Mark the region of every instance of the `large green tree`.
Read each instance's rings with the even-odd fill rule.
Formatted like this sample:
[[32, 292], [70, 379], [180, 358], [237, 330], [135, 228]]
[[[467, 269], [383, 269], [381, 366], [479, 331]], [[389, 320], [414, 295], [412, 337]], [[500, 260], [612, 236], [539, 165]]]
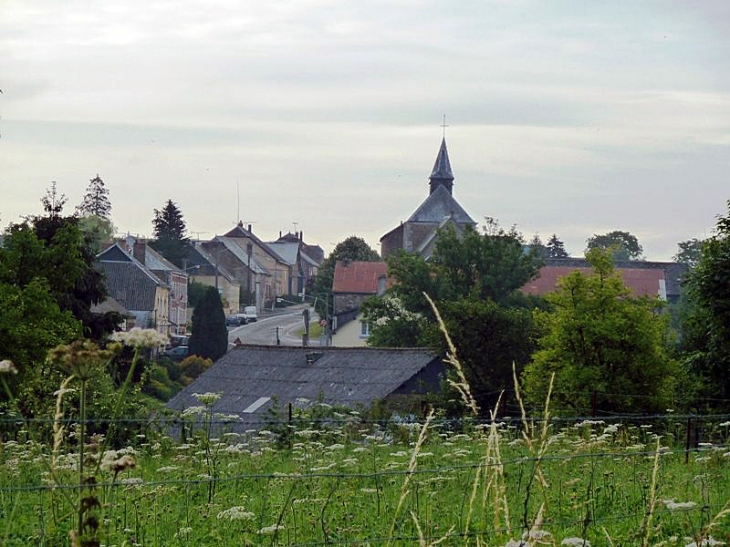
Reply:
[[100, 315], [91, 313], [92, 306], [104, 300], [106, 293], [102, 273], [95, 267], [96, 255], [90, 236], [85, 235], [79, 227], [79, 218], [62, 216], [64, 196], [59, 197], [54, 184], [43, 199], [45, 215], [29, 217], [25, 222], [9, 226], [5, 234], [4, 245], [0, 252], [0, 280], [23, 288], [35, 279], [43, 279], [62, 310], [70, 311], [83, 324], [84, 335], [97, 340], [112, 331], [121, 319], [116, 313]]
[[424, 294], [428, 294], [434, 301], [457, 349], [458, 355], [479, 405], [483, 409], [491, 408], [501, 389], [510, 389], [513, 362], [519, 370], [528, 361], [532, 346], [531, 300], [519, 294], [519, 288], [536, 275], [541, 265], [537, 248], [525, 252], [523, 239], [515, 229], [504, 231], [492, 220], [482, 232], [469, 227], [458, 234], [452, 226], [440, 230], [432, 255], [428, 261], [417, 255], [404, 252], [396, 253], [388, 257], [388, 274], [395, 281], [384, 299], [373, 297], [363, 302], [362, 311], [372, 328], [368, 344], [383, 346], [428, 346], [441, 353], [447, 350], [445, 341], [438, 329], [435, 316]]
[[187, 256], [189, 239], [186, 234], [186, 224], [181, 211], [179, 207], [170, 198], [163, 208], [154, 210], [153, 226], [154, 238], [150, 243], [153, 248], [179, 267], [183, 267], [183, 263]]
[[594, 249], [601, 249], [610, 252], [615, 261], [642, 260], [643, 249], [635, 235], [625, 231], [616, 230], [603, 234], [595, 234], [587, 240], [587, 251]]
[[683, 241], [678, 243], [678, 253], [672, 257], [675, 262], [686, 264], [691, 267], [696, 266], [702, 255], [702, 249], [704, 244], [704, 240], [694, 238], [689, 240]]
[[700, 258], [696, 266], [690, 273], [685, 284], [688, 304], [682, 327], [682, 347], [687, 365], [692, 377], [697, 379], [699, 395], [711, 400], [709, 406], [730, 408], [730, 200], [727, 201], [728, 213], [724, 216], [718, 216], [715, 234], [704, 242]]
[[590, 413], [595, 405], [598, 410], [616, 412], [661, 412], [674, 407], [674, 389], [680, 370], [668, 354], [668, 317], [660, 312], [661, 304], [657, 299], [633, 298], [613, 266], [610, 253], [594, 248], [586, 256], [596, 272], [588, 277], [578, 270], [561, 279], [559, 290], [546, 296], [554, 309], [535, 313], [543, 334], [539, 341], [539, 350], [534, 353], [522, 376], [524, 389], [529, 401], [536, 405], [544, 403], [551, 375], [555, 374], [552, 405], [567, 411], [582, 414]]
[[209, 286], [195, 308], [191, 319], [192, 330], [189, 342], [189, 353], [204, 358], [209, 358], [215, 361], [227, 352], [228, 346], [228, 335], [222, 303], [218, 290]]

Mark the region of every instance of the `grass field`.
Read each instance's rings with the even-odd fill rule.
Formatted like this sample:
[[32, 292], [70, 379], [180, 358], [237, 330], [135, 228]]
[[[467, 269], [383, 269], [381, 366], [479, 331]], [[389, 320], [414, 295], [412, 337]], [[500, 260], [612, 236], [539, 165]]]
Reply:
[[[639, 424], [594, 421], [562, 422], [497, 421], [478, 427], [469, 422], [408, 422], [364, 423], [355, 415], [337, 415], [325, 423], [297, 423], [295, 428], [271, 427], [272, 431], [226, 432], [226, 425], [215, 424], [214, 400], [201, 409], [199, 427], [184, 444], [150, 431], [124, 450], [105, 452], [93, 485], [80, 488], [78, 449], [71, 433], [53, 448], [25, 439], [26, 432], [19, 432], [18, 440], [0, 443], [0, 539], [3, 545], [70, 545], [69, 532], [77, 529], [80, 507], [99, 524], [93, 535], [101, 545], [426, 545], [562, 545], [655, 545], [712, 545], [730, 541], [730, 449], [727, 445], [727, 423], [709, 420], [704, 428], [705, 443], [686, 453], [682, 418], [665, 417]], [[86, 468], [94, 468], [100, 439], [91, 438], [86, 446]]]

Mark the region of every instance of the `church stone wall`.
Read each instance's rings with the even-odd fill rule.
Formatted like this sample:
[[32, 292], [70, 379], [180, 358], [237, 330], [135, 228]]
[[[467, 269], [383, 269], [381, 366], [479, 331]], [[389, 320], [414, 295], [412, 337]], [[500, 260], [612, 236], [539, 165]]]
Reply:
[[403, 248], [403, 226], [402, 224], [381, 238], [381, 257], [384, 259], [391, 254], [399, 249]]

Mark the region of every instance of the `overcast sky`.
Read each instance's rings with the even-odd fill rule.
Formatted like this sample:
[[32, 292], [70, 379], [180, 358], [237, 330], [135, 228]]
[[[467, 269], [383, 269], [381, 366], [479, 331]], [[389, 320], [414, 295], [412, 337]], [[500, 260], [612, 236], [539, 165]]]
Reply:
[[442, 138], [442, 115], [447, 116], [446, 138], [455, 179], [454, 196], [476, 221], [495, 216], [504, 227], [514, 224], [527, 236], [557, 233], [573, 256], [582, 256], [588, 236], [620, 228], [637, 235], [648, 260], [670, 260], [680, 241], [710, 235], [717, 214], [726, 212], [730, 191], [730, 7], [729, 1], [387, 0], [172, 1], [0, 0], [0, 221], [3, 226], [40, 211], [40, 198], [53, 180], [68, 198], [68, 214], [81, 200], [88, 183], [98, 172], [110, 191], [113, 220], [119, 232], [151, 236], [153, 212], [171, 199], [180, 206], [192, 236], [204, 239], [226, 232], [240, 219], [264, 239], [275, 239], [281, 231], [303, 230], [305, 240], [327, 249], [350, 235], [359, 235], [379, 251], [379, 238], [411, 214], [428, 195], [428, 178]]

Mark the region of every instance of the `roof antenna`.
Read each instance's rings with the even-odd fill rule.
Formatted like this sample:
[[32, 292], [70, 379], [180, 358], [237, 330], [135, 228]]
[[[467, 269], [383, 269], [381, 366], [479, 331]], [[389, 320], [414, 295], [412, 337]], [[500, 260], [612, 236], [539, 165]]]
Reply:
[[443, 122], [441, 125], [443, 131], [442, 132], [442, 138], [445, 139], [445, 128], [450, 126], [446, 124], [446, 114], [443, 114]]
[[239, 182], [239, 178], [237, 175], [236, 179], [237, 197], [237, 225], [240, 221], [240, 197]]

